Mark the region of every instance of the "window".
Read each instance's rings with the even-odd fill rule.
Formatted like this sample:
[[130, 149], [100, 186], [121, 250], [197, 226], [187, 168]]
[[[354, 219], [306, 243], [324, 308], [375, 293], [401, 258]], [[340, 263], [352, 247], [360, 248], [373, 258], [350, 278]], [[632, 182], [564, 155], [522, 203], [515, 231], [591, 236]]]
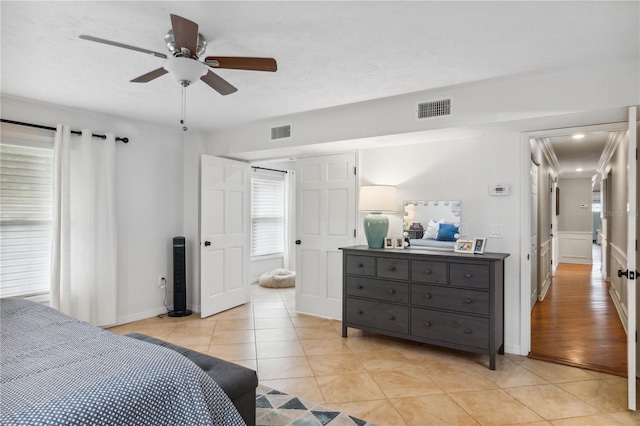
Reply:
[[22, 296], [50, 293], [50, 267], [52, 224], [53, 141], [52, 135], [43, 136], [36, 133], [5, 131], [3, 126], [2, 138], [0, 144], [0, 262], [2, 266], [0, 273], [0, 296]]
[[284, 184], [283, 180], [279, 180], [259, 177], [251, 177], [251, 256], [260, 256], [284, 253], [284, 229], [285, 215]]

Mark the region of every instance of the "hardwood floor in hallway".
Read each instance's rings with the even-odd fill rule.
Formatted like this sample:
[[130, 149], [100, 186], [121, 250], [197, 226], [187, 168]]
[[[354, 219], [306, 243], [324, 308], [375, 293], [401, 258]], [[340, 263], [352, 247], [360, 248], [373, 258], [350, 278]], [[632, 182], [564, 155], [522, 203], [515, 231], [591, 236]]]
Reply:
[[600, 247], [594, 245], [593, 265], [559, 264], [544, 301], [536, 303], [531, 316], [531, 351], [528, 357], [532, 358], [627, 377], [626, 334], [609, 293], [609, 284], [603, 280], [600, 270]]

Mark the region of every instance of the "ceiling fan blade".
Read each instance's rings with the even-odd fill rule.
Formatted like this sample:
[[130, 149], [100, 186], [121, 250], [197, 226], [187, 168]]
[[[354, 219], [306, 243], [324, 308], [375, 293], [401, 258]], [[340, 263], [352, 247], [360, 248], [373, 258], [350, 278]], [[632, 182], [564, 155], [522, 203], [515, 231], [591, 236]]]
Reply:
[[238, 88], [236, 88], [225, 80], [216, 74], [209, 70], [208, 73], [201, 77], [201, 80], [222, 95], [227, 95], [236, 92]]
[[121, 43], [87, 35], [80, 35], [79, 38], [85, 40], [96, 42], [113, 46], [127, 49], [143, 53], [149, 54], [153, 56], [165, 59], [167, 58], [167, 55], [149, 50]]
[[186, 48], [190, 50], [191, 55], [195, 55], [197, 50], [198, 32], [198, 24], [176, 15], [171, 14], [171, 19], [176, 48]]
[[145, 83], [155, 79], [167, 73], [168, 71], [164, 68], [159, 68], [134, 79], [129, 82]]
[[213, 68], [236, 69], [243, 70], [266, 71], [273, 72], [277, 71], [277, 63], [275, 59], [271, 58], [238, 57], [223, 57], [211, 56], [205, 58], [205, 63]]

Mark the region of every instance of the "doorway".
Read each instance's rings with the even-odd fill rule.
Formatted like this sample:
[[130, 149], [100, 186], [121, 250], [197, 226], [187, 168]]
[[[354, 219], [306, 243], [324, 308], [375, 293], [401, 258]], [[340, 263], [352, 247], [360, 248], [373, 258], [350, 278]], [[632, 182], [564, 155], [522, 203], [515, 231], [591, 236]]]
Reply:
[[[602, 252], [597, 240], [594, 245], [595, 222], [592, 211], [594, 193], [599, 195], [602, 177], [606, 177], [606, 168], [622, 126], [608, 126], [604, 125], [578, 129], [560, 129], [537, 135], [531, 139], [531, 157], [541, 162], [538, 184], [539, 190], [538, 209], [530, 214], [531, 229], [538, 229], [538, 249], [529, 251], [533, 256], [530, 267], [532, 281], [537, 268], [537, 282], [530, 287], [537, 287], [539, 297], [530, 317], [529, 357], [623, 376], [627, 375], [626, 346], [626, 335], [619, 311], [610, 294], [610, 284], [606, 280], [606, 251]], [[606, 223], [601, 223], [599, 234], [606, 233]], [[589, 165], [585, 155], [588, 151], [592, 159]]]

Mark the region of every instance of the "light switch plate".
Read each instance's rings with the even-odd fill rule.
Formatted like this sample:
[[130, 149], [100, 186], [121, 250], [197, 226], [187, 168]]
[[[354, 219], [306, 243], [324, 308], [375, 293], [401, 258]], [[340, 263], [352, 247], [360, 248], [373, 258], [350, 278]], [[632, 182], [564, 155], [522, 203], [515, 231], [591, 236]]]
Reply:
[[488, 233], [488, 237], [495, 238], [502, 238], [503, 234], [503, 225], [501, 224], [490, 224], [489, 226]]

